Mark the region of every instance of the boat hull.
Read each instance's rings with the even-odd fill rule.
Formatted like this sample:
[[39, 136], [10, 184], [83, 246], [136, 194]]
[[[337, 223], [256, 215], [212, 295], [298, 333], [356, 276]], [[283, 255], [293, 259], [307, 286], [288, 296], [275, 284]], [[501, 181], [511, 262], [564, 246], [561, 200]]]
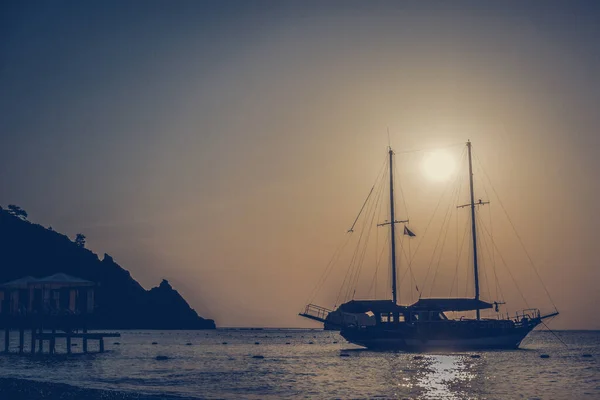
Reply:
[[419, 327], [399, 327], [395, 329], [389, 329], [378, 327], [374, 327], [370, 329], [352, 328], [342, 329], [340, 333], [345, 339], [351, 343], [376, 350], [395, 350], [418, 351], [443, 350], [472, 350], [495, 349], [516, 349], [527, 335], [538, 324], [530, 324], [526, 326], [500, 329], [486, 326], [486, 324], [476, 325], [470, 326], [454, 326], [449, 329], [419, 329]]

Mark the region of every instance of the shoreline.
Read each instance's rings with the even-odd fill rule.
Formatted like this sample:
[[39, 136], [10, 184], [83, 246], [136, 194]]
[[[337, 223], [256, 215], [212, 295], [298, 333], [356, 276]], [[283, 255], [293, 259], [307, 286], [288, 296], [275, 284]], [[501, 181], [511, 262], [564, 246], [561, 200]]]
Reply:
[[8, 378], [0, 377], [0, 400], [78, 400], [82, 399], [91, 400], [186, 400], [186, 398], [168, 395], [153, 395], [131, 392], [115, 390], [108, 390], [89, 388], [84, 388], [62, 383], [53, 383], [27, 379], [15, 378]]

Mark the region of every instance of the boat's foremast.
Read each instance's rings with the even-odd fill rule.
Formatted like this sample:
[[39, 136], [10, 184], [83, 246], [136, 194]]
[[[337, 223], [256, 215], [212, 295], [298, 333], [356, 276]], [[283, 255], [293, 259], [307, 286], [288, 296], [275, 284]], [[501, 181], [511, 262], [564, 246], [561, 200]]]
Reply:
[[394, 214], [394, 170], [393, 166], [394, 158], [394, 152], [390, 146], [389, 152], [390, 156], [390, 220], [391, 238], [392, 276], [392, 301], [397, 305], [398, 295], [398, 289], [396, 286], [396, 230], [395, 228], [396, 222]]
[[393, 303], [397, 305], [397, 289], [396, 266], [395, 229], [395, 219], [393, 181], [393, 151], [391, 147], [389, 149], [389, 164], [390, 186], [390, 213], [391, 241], [391, 257], [392, 279], [392, 295]]
[[389, 183], [390, 187], [389, 189], [390, 197], [390, 221], [377, 225], [381, 226], [389, 224], [391, 229], [390, 236], [391, 262], [392, 282], [392, 299], [394, 304], [397, 304], [398, 297], [397, 278], [396, 253], [395, 226], [396, 223], [407, 223], [408, 220], [395, 221], [394, 185], [393, 168], [393, 159], [394, 153], [391, 147], [389, 147], [389, 173], [390, 179]]

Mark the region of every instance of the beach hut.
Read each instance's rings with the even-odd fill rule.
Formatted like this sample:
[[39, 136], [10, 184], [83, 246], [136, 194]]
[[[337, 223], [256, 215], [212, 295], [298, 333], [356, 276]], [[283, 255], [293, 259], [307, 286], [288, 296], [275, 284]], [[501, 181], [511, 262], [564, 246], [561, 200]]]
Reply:
[[26, 276], [0, 285], [0, 313], [7, 314], [18, 314], [20, 310], [23, 310], [22, 306], [26, 305], [29, 292], [29, 284], [37, 279], [31, 276]]
[[0, 312], [13, 315], [40, 314], [81, 314], [92, 313], [94, 309], [94, 288], [96, 284], [90, 281], [62, 273], [57, 273], [40, 279], [29, 276], [17, 279], [0, 285], [0, 303]]

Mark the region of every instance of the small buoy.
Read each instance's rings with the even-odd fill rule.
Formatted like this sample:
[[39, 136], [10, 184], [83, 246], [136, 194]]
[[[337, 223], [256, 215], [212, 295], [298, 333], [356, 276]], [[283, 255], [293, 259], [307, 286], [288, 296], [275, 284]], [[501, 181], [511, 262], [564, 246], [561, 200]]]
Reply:
[[547, 354], [542, 354], [541, 353], [540, 358], [545, 358], [543, 359], [549, 358], [551, 357]]
[[341, 352], [340, 357], [349, 357], [350, 355], [346, 353], [342, 353]]
[[193, 343], [189, 342], [185, 344], [188, 346], [191, 346], [192, 344]]
[[592, 354], [583, 354], [582, 357], [587, 358], [591, 358], [593, 357]]
[[170, 358], [166, 356], [159, 355], [158, 357], [157, 355], [155, 359], [159, 361], [167, 360]]
[[256, 355], [251, 358], [258, 359], [264, 359], [264, 356], [260, 355]]
[[287, 345], [288, 345], [292, 344], [289, 342], [284, 343]]
[[477, 354], [473, 354], [472, 356], [471, 354], [471, 358], [480, 358], [481, 356]]
[[152, 342], [152, 345], [156, 345], [159, 343], [157, 342]]
[[227, 345], [229, 343], [227, 342], [222, 342], [223, 345]]
[[116, 345], [120, 345], [120, 342], [115, 342], [112, 344]]
[[253, 344], [258, 345], [260, 344], [260, 342], [256, 342]]

